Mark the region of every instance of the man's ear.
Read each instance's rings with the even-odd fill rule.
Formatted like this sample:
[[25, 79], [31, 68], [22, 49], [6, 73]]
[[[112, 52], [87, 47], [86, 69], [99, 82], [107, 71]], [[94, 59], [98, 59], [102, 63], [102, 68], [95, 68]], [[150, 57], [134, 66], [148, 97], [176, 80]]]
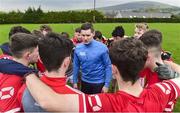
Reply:
[[63, 61], [62, 66], [64, 68], [68, 68], [71, 61], [70, 57], [66, 57]]
[[115, 79], [116, 78], [117, 78], [118, 75], [119, 77], [119, 72], [116, 66], [112, 64], [112, 73]]
[[31, 53], [29, 51], [25, 51], [23, 54], [23, 58], [24, 58], [29, 61]]

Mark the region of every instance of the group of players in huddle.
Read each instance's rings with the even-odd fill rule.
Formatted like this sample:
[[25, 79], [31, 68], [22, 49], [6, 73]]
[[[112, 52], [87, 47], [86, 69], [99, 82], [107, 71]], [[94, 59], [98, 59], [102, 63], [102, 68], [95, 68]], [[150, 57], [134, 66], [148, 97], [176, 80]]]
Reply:
[[69, 34], [65, 32], [60, 33], [56, 33], [47, 25], [42, 25], [39, 30], [35, 30], [31, 32], [27, 29], [21, 26], [12, 27], [9, 33], [9, 41], [1, 45], [2, 54], [0, 56], [0, 112], [44, 112], [48, 111], [67, 112], [172, 112], [175, 104], [180, 94], [180, 79], [179, 75], [180, 71], [180, 67], [178, 64], [174, 63], [170, 53], [162, 49], [162, 33], [157, 30], [151, 30], [146, 23], [139, 23], [135, 25], [135, 34], [131, 37], [125, 35], [125, 29], [121, 26], [116, 26], [112, 33], [112, 38], [105, 38], [100, 31], [96, 31], [91, 23], [84, 23], [80, 28], [75, 29], [74, 37], [70, 39]]

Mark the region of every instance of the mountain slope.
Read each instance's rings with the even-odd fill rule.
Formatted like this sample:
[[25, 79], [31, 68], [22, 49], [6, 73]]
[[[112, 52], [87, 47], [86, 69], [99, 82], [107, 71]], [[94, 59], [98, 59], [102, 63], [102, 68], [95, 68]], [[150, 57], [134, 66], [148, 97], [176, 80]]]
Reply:
[[102, 11], [115, 10], [133, 10], [148, 9], [180, 9], [180, 7], [178, 7], [170, 5], [157, 2], [143, 1], [139, 1], [141, 2], [132, 2], [118, 5], [106, 7], [98, 8], [96, 9]]

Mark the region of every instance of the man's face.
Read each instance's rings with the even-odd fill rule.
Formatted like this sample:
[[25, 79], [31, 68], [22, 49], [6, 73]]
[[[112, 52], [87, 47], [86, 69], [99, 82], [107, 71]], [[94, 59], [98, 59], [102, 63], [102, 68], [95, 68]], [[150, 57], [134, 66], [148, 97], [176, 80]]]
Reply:
[[135, 28], [135, 32], [134, 37], [135, 38], [139, 39], [145, 32], [143, 29]]
[[82, 40], [81, 33], [77, 32], [74, 33], [76, 34], [74, 34], [78, 41], [81, 41]]
[[33, 49], [32, 53], [31, 51], [28, 58], [30, 64], [31, 63], [36, 63], [38, 61], [39, 55], [38, 47], [34, 48], [36, 49]]
[[81, 30], [81, 34], [82, 38], [84, 44], [89, 44], [92, 40], [94, 36], [94, 33], [91, 32], [91, 29], [87, 29], [89, 30]]

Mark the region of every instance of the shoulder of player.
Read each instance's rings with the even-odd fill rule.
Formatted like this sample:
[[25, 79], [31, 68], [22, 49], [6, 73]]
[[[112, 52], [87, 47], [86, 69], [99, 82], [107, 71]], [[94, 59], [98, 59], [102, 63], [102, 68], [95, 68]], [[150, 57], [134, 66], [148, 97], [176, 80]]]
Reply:
[[95, 42], [95, 48], [98, 49], [106, 51], [108, 51], [108, 49], [106, 45], [101, 42], [97, 41], [93, 41]]
[[84, 44], [82, 43], [78, 44], [77, 44], [75, 48], [75, 50], [79, 49], [84, 48]]

